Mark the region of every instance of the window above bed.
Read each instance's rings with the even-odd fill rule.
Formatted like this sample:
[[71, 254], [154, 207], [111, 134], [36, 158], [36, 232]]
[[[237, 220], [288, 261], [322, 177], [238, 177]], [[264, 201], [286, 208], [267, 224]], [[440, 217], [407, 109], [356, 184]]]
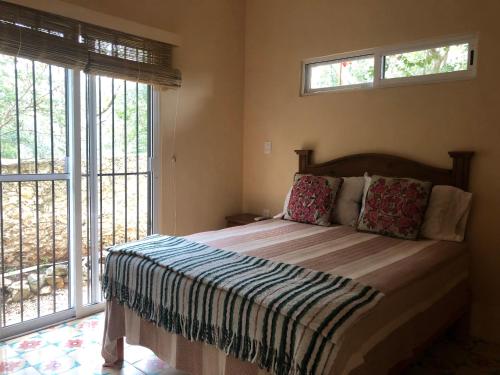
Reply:
[[302, 64], [302, 80], [301, 95], [307, 95], [333, 91], [385, 87], [398, 85], [436, 82], [474, 78], [476, 74], [477, 48], [477, 37], [473, 35], [458, 36], [421, 41], [393, 46], [381, 47], [308, 59], [304, 60]]
[[356, 56], [309, 64], [308, 67], [308, 77], [309, 89], [314, 91], [329, 90], [333, 88], [344, 87], [356, 87], [369, 85], [373, 82], [374, 74], [374, 55], [365, 55], [363, 56]]

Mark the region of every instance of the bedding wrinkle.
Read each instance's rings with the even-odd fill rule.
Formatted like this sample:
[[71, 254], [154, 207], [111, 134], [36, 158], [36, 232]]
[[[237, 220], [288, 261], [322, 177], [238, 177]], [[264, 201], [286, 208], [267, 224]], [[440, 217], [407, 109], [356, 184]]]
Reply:
[[393, 278], [397, 278], [399, 282], [398, 284], [400, 288], [408, 285], [417, 280], [421, 280], [449, 263], [450, 259], [462, 262], [462, 268], [468, 272], [468, 264], [469, 256], [468, 252], [463, 251], [463, 246], [457, 246], [457, 243], [446, 241], [440, 241], [431, 245], [427, 248], [423, 250], [411, 255], [407, 258], [401, 259], [372, 271], [357, 279], [369, 285], [373, 285], [389, 294], [393, 292], [393, 286], [384, 277], [389, 271]]
[[352, 278], [358, 278], [372, 271], [388, 265], [393, 264], [399, 260], [404, 260], [408, 261], [408, 257], [414, 254], [424, 250], [436, 241], [418, 241], [415, 243], [410, 243], [410, 241], [406, 241], [374, 254], [367, 255], [366, 257], [344, 265], [330, 269], [326, 272], [342, 274]]
[[243, 230], [247, 233], [252, 233], [259, 232], [263, 230], [269, 230], [273, 228], [289, 226], [291, 223], [284, 220], [267, 220], [253, 223], [248, 225], [226, 228], [222, 231], [218, 230], [203, 232], [192, 234], [186, 237], [193, 241], [202, 242], [206, 242], [214, 240], [221, 238], [226, 238], [234, 235], [238, 236], [242, 234], [241, 231]]
[[304, 259], [301, 264], [305, 267], [315, 269], [320, 268], [333, 269], [331, 268], [341, 266], [363, 258], [369, 255], [376, 254], [386, 249], [399, 243], [405, 240], [400, 240], [388, 237], [377, 236], [377, 237], [367, 239], [362, 237], [364, 240], [360, 242], [352, 242], [352, 244], [346, 244], [335, 251], [318, 254], [312, 259]]
[[303, 228], [289, 225], [290, 226], [283, 226], [275, 228], [268, 230], [264, 230], [247, 234], [228, 237], [212, 241], [204, 241], [205, 244], [218, 248], [224, 247], [228, 248], [230, 246], [237, 244], [243, 243], [247, 243], [251, 241], [266, 239], [271, 239], [276, 236], [281, 236], [292, 233], [298, 231], [303, 230]]
[[331, 231], [331, 227], [315, 226], [312, 231], [310, 228], [306, 228], [289, 233], [284, 234], [280, 236], [274, 236], [270, 238], [266, 238], [251, 240], [246, 242], [238, 243], [228, 246], [216, 246], [218, 247], [233, 251], [239, 253], [243, 253], [252, 250], [259, 249], [263, 246], [267, 246], [275, 244], [280, 244], [284, 242], [309, 236], [312, 234], [318, 234], [325, 233]]
[[306, 233], [301, 233], [304, 235], [299, 238], [285, 238], [281, 241], [277, 242], [276, 241], [271, 244], [268, 243], [258, 248], [244, 251], [241, 253], [251, 256], [257, 256], [264, 255], [269, 258], [273, 257], [278, 258], [283, 257], [292, 252], [304, 253], [306, 249], [310, 250], [316, 246], [321, 248], [326, 246], [328, 248], [327, 242], [337, 240], [342, 241], [343, 237], [355, 235], [350, 230], [343, 227], [338, 227], [339, 229], [314, 234]]

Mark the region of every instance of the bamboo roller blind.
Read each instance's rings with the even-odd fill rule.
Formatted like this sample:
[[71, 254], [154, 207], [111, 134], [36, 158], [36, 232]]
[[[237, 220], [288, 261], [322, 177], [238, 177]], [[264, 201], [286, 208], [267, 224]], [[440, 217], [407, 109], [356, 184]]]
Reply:
[[31, 59], [68, 68], [81, 70], [87, 73], [107, 76], [161, 86], [174, 87], [180, 86], [181, 82], [180, 72], [172, 67], [172, 45], [89, 24], [72, 19], [0, 1], [0, 53]]

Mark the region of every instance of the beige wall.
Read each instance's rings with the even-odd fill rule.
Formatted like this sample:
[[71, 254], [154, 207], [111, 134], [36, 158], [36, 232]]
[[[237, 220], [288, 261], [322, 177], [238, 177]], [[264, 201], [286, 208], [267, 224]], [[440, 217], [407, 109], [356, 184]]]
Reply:
[[[182, 38], [182, 47], [175, 50], [175, 66], [182, 70], [183, 80], [181, 89], [161, 93], [161, 136], [163, 176], [159, 205], [160, 230], [165, 233], [187, 233], [218, 228], [224, 225], [224, 216], [241, 210], [242, 120], [243, 112], [244, 2], [228, 0], [209, 1], [195, 0], [152, 0], [130, 1], [108, 0], [65, 0], [71, 3], [176, 33]], [[171, 156], [174, 145], [172, 138], [175, 119], [176, 123], [175, 153], [177, 161], [174, 174]]]
[[[500, 73], [499, 22], [500, 2], [493, 0], [420, 0], [336, 1], [330, 0], [252, 0], [247, 2], [246, 27], [243, 203], [245, 210], [259, 212], [264, 208], [279, 211], [293, 174], [297, 168], [297, 158], [292, 150], [305, 147], [314, 148], [316, 160], [321, 161], [352, 153], [372, 151], [399, 154], [441, 167], [451, 167], [448, 150], [472, 150], [477, 153], [472, 164], [471, 189], [474, 193], [474, 206], [470, 228], [470, 248], [472, 260], [474, 303], [473, 328], [475, 333], [484, 337], [500, 340], [500, 235], [498, 211], [500, 207]], [[299, 97], [301, 59], [464, 32], [479, 32], [478, 76], [474, 80], [371, 90], [331, 93], [306, 97]], [[274, 142], [272, 155], [263, 155], [263, 143], [266, 139]]]
[[[224, 215], [244, 209], [258, 213], [265, 207], [278, 212], [297, 164], [293, 148], [314, 147], [318, 161], [356, 152], [373, 151], [395, 153], [444, 167], [451, 167], [447, 151], [454, 149], [469, 149], [477, 152], [472, 165], [471, 190], [475, 193], [470, 232], [474, 301], [473, 332], [486, 338], [500, 340], [500, 303], [497, 298], [500, 285], [500, 233], [496, 211], [500, 208], [500, 136], [499, 73], [500, 51], [498, 47], [500, 28], [497, 18], [500, 8], [496, 0], [420, 0], [339, 1], [335, 0], [252, 0], [245, 2], [241, 0], [198, 1], [192, 0], [153, 0], [131, 1], [105, 0], [65, 0], [79, 5], [177, 33], [183, 38], [183, 46], [176, 50], [176, 65], [183, 71], [183, 89], [162, 93], [162, 160], [164, 176], [160, 206], [162, 231], [172, 233], [174, 229], [174, 204], [177, 212], [177, 233], [188, 233], [222, 226]], [[300, 61], [305, 58], [463, 32], [480, 32], [478, 78], [468, 81], [328, 94], [306, 97], [299, 97]], [[170, 159], [175, 111], [177, 99], [179, 103], [177, 112], [175, 187]], [[273, 140], [273, 153], [265, 156], [262, 150], [264, 140]], [[243, 145], [241, 126], [244, 107]], [[243, 184], [241, 173], [243, 147]]]

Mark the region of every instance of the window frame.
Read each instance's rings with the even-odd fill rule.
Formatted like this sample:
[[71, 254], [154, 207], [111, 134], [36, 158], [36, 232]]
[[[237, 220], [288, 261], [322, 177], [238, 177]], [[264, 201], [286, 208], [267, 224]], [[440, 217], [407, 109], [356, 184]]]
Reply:
[[[148, 105], [147, 114], [149, 125], [147, 145], [147, 172], [137, 172], [137, 175], [147, 173], [149, 174], [148, 185], [148, 209], [150, 213], [148, 220], [148, 236], [159, 231], [158, 222], [159, 214], [157, 202], [160, 194], [159, 183], [161, 175], [160, 160], [159, 126], [160, 114], [160, 90], [152, 84], [143, 84], [149, 86], [148, 93]], [[83, 298], [83, 280], [79, 274], [75, 283], [76, 293], [75, 302], [77, 318], [102, 311], [106, 306], [99, 289], [99, 259], [96, 255], [102, 254], [103, 249], [99, 249], [98, 218], [100, 211], [96, 198], [98, 198], [97, 191], [87, 192], [88, 222], [93, 224], [90, 230], [89, 246], [91, 266], [94, 271], [88, 273], [93, 276], [89, 282], [90, 298], [84, 303]], [[98, 119], [97, 110], [98, 106], [97, 99], [97, 83], [98, 75], [85, 73], [85, 78], [89, 83], [89, 105], [86, 113], [90, 115], [88, 134], [92, 149], [87, 156], [87, 161], [91, 166], [91, 175], [87, 176], [94, 190], [98, 188], [98, 179], [99, 171], [97, 163], [97, 130]], [[85, 208], [82, 204], [82, 176], [86, 175], [82, 167], [82, 152], [75, 150], [73, 158], [75, 165], [76, 190], [80, 190], [75, 205], [75, 220], [81, 221], [74, 229], [77, 233], [79, 240], [75, 245], [75, 259], [82, 259], [82, 212]], [[78, 110], [78, 121], [71, 125], [77, 139], [76, 143], [80, 149], [82, 145], [80, 130], [85, 120], [80, 114], [81, 102], [85, 100], [85, 93], [82, 96], [80, 76], [83, 72], [79, 70], [72, 70], [73, 78], [73, 90], [72, 94], [77, 105], [74, 110]], [[116, 80], [132, 81], [119, 78], [108, 77], [109, 79]], [[78, 270], [81, 274], [81, 268], [77, 266]], [[130, 239], [126, 242], [135, 241]], [[113, 175], [119, 175], [119, 172]]]
[[[98, 299], [89, 300], [85, 303], [83, 297], [84, 291], [83, 287], [82, 268], [78, 260], [82, 258], [82, 212], [84, 208], [82, 204], [82, 177], [84, 173], [82, 166], [82, 149], [81, 132], [82, 122], [86, 120], [81, 116], [81, 103], [86, 99], [81, 91], [80, 70], [68, 69], [68, 114], [70, 118], [68, 126], [69, 132], [69, 150], [72, 155], [69, 166], [70, 184], [70, 215], [69, 226], [71, 235], [69, 239], [70, 245], [70, 261], [74, 268], [74, 272], [71, 272], [71, 283], [73, 290], [71, 294], [71, 318], [79, 318], [104, 311], [105, 302]], [[161, 145], [159, 141], [161, 104], [160, 99], [161, 91], [156, 87], [151, 85], [150, 92], [149, 114], [150, 124], [149, 145], [148, 170], [151, 175], [149, 188], [150, 194], [151, 225], [150, 229], [151, 233], [158, 233], [159, 227], [159, 214], [157, 202], [160, 198], [160, 192], [161, 170], [160, 165]], [[34, 327], [38, 328], [47, 326], [44, 317], [30, 321], [22, 322], [29, 328]], [[89, 74], [89, 79], [94, 82], [91, 95], [96, 96], [95, 75]], [[98, 215], [97, 207], [93, 206], [90, 211], [90, 215]], [[90, 285], [95, 287], [99, 284], [95, 278]], [[98, 296], [98, 292], [95, 288], [93, 292], [94, 297]], [[19, 332], [23, 332], [23, 327], [18, 327]], [[99, 272], [91, 272], [97, 276]], [[54, 319], [55, 324], [60, 322]], [[96, 121], [94, 112], [92, 116]], [[95, 260], [92, 265], [96, 267]]]
[[[463, 34], [458, 35], [421, 40], [408, 43], [403, 43], [387, 46], [365, 49], [313, 58], [303, 59], [301, 66], [301, 81], [300, 96], [306, 96], [329, 92], [338, 92], [365, 89], [391, 87], [414, 84], [431, 83], [471, 79], [476, 77], [477, 73], [478, 49], [478, 34]], [[459, 71], [412, 76], [410, 77], [384, 78], [385, 57], [389, 55], [405, 53], [434, 48], [443, 47], [456, 44], [463, 44], [465, 43], [469, 44], [467, 69]], [[336, 86], [314, 89], [310, 89], [310, 77], [311, 67], [344, 60], [352, 60], [361, 58], [368, 56], [374, 56], [374, 77], [373, 82], [359, 84]]]
[[319, 66], [332, 64], [344, 61], [354, 61], [370, 57], [374, 57], [374, 69], [376, 69], [376, 62], [374, 53], [365, 53], [371, 50], [362, 50], [355, 53], [345, 53], [327, 56], [315, 59], [308, 59], [312, 61], [308, 62], [304, 59], [303, 66], [303, 72], [302, 93], [310, 94], [323, 92], [358, 89], [371, 88], [374, 84], [370, 82], [356, 84], [350, 84], [335, 86], [312, 89], [310, 87], [310, 68]]

